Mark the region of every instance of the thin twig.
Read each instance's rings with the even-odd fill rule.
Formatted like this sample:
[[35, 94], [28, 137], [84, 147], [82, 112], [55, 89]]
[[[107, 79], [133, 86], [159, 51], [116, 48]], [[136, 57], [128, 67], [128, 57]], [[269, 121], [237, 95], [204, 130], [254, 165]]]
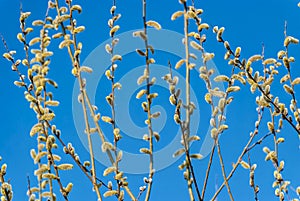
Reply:
[[208, 180], [212, 164], [214, 154], [216, 146], [214, 144], [210, 153], [210, 159], [209, 157], [208, 167], [206, 168], [206, 172], [203, 186], [201, 196], [202, 200], [204, 200], [204, 198], [206, 190]]
[[270, 132], [268, 133], [261, 138], [253, 144], [250, 146], [249, 146], [247, 151], [249, 152], [251, 150], [256, 146], [260, 144], [268, 137], [272, 135], [272, 133]]
[[230, 187], [227, 179], [226, 176], [225, 168], [222, 155], [221, 152], [220, 146], [219, 139], [217, 139], [217, 146], [218, 154], [220, 162], [222, 173], [227, 189], [228, 193], [229, 196], [231, 201], [235, 200], [234, 199], [232, 194], [231, 189]]
[[29, 175], [27, 175], [27, 182], [28, 196], [30, 197], [32, 193], [31, 188]]
[[211, 200], [212, 200], [212, 201], [216, 199], [216, 198], [224, 187], [226, 185], [226, 181], [230, 181], [229, 180], [233, 175], [240, 163], [240, 162], [245, 154], [246, 154], [249, 146], [253, 139], [254, 139], [255, 135], [253, 133], [252, 135], [248, 141], [242, 152], [238, 158], [236, 163], [234, 164], [233, 168], [226, 178], [218, 189], [213, 196]]

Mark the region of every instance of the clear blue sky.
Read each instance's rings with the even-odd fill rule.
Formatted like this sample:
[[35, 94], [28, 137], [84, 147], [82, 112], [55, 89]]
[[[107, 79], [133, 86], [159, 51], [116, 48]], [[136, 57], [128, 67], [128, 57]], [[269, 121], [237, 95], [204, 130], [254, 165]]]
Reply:
[[[261, 52], [261, 43], [265, 43], [266, 57], [276, 57], [277, 51], [283, 48], [283, 36], [284, 20], [288, 21], [288, 34], [300, 39], [300, 10], [297, 6], [297, 0], [282, 1], [278, 0], [268, 1], [255, 0], [242, 2], [237, 0], [227, 1], [196, 1], [196, 7], [204, 9], [203, 20], [212, 26], [217, 25], [226, 27], [224, 36], [233, 47], [242, 46], [242, 57], [246, 58]], [[35, 114], [30, 110], [28, 102], [24, 99], [23, 89], [19, 89], [13, 85], [13, 81], [17, 80], [17, 75], [11, 71], [10, 65], [5, 59], [0, 59], [0, 86], [1, 127], [0, 154], [9, 167], [6, 177], [11, 179], [14, 190], [14, 200], [26, 200], [27, 183], [26, 176], [30, 176], [32, 185], [36, 184], [33, 172], [35, 168], [29, 155], [29, 150], [35, 147], [35, 139], [29, 137], [29, 132], [32, 126], [36, 123]], [[89, 155], [79, 137], [73, 121], [74, 108], [73, 101], [73, 88], [75, 80], [71, 73], [71, 66], [65, 50], [58, 50], [54, 49], [56, 53], [52, 60], [50, 76], [59, 84], [59, 89], [53, 89], [54, 98], [60, 101], [60, 106], [55, 109], [56, 116], [55, 122], [62, 131], [63, 139], [67, 142], [72, 142], [80, 156], [82, 160], [88, 159]], [[251, 94], [248, 86], [243, 88], [227, 111], [229, 131], [224, 133], [221, 140], [225, 163], [227, 170], [231, 170], [231, 163], [235, 162], [248, 138], [249, 133], [253, 128], [256, 115], [254, 102], [256, 95]], [[107, 23], [111, 1], [87, 1], [81, 4], [84, 12], [76, 18], [79, 25], [85, 25], [86, 31], [79, 35], [79, 40], [83, 42], [84, 47], [81, 59], [83, 61], [91, 56], [91, 52], [109, 38]], [[188, 200], [188, 195], [182, 173], [177, 167], [184, 158], [181, 158], [173, 164], [157, 172], [154, 178], [154, 186], [151, 200]], [[285, 160], [286, 166], [283, 177], [292, 182], [291, 187], [295, 188], [300, 184], [299, 163], [299, 141], [295, 132], [286, 124], [282, 133], [286, 138], [286, 142], [280, 146], [280, 158]], [[22, 47], [15, 37], [19, 30], [19, 1], [1, 0], [2, 5], [0, 9], [0, 31], [5, 38], [10, 49], [14, 49], [22, 56]], [[148, 19], [158, 20], [164, 29], [183, 33], [182, 18], [174, 22], [170, 20], [172, 13], [182, 8], [177, 1], [157, 1], [148, 1]], [[258, 163], [256, 181], [261, 190], [259, 194], [260, 200], [276, 200], [272, 186], [273, 178], [273, 168], [271, 163], [264, 162], [263, 146], [258, 146], [251, 154], [253, 163]], [[117, 1], [117, 11], [122, 14], [119, 33], [125, 33], [142, 27], [141, 12], [141, 0]], [[96, 195], [91, 191], [92, 186], [77, 167], [67, 175], [62, 175], [65, 184], [71, 180], [74, 184], [74, 188], [70, 195], [70, 200], [96, 200]], [[161, 128], [161, 141], [156, 145], [156, 149], [161, 150], [172, 141], [177, 128], [172, 119], [173, 108], [168, 104], [168, 91], [162, 86], [154, 89], [160, 92], [161, 106], [157, 106], [158, 110], [164, 108], [165, 113], [171, 115], [166, 120], [166, 126]], [[198, 73], [192, 73], [192, 86], [195, 91], [200, 110], [196, 111], [200, 118], [198, 133], [203, 140], [207, 130], [210, 116], [209, 106], [201, 99], [205, 93], [204, 83], [198, 78]], [[235, 200], [253, 200], [253, 193], [248, 184], [248, 171], [240, 167], [230, 182]], [[210, 29], [207, 33], [206, 51], [215, 53], [214, 63], [220, 73], [229, 74], [230, 70], [223, 59], [224, 51], [222, 44], [217, 44], [215, 36]], [[124, 61], [120, 64], [119, 79], [128, 72], [132, 72], [136, 68], [143, 65], [143, 60], [134, 53], [135, 48], [124, 57]], [[23, 1], [23, 10], [32, 12], [29, 20], [42, 19], [46, 10], [47, 1]], [[103, 78], [100, 82], [95, 96], [95, 100], [100, 109], [101, 114], [110, 114], [104, 100], [108, 92], [107, 81]], [[143, 114], [139, 107], [140, 103], [135, 98], [134, 90], [128, 107], [133, 122], [137, 125], [136, 130], [143, 125]], [[124, 134], [127, 141], [119, 144], [124, 151], [136, 153], [144, 143], [133, 136], [143, 136], [142, 128], [140, 133], [129, 135]], [[210, 198], [214, 191], [215, 187], [223, 183], [218, 161], [216, 159], [211, 174], [206, 199]], [[174, 65], [179, 57], [160, 50], [154, 57], [159, 65], [166, 66], [169, 57]], [[146, 175], [138, 174], [129, 174], [128, 178], [134, 192], [137, 196], [139, 186], [143, 185], [142, 178]], [[208, 159], [206, 158], [195, 163], [196, 174], [201, 187]], [[291, 55], [300, 59], [299, 46], [294, 46], [291, 50]], [[230, 200], [224, 188], [219, 200]], [[105, 168], [101, 163], [97, 163], [98, 171], [100, 176]], [[156, 163], [163, 163], [173, 156], [167, 156]], [[195, 150], [199, 150], [201, 143], [193, 145]], [[136, 78], [128, 75], [128, 79], [135, 83]], [[137, 167], [144, 165], [138, 161], [133, 161]], [[94, 68], [106, 68], [109, 66], [90, 66]], [[290, 188], [290, 195], [295, 198], [295, 193]], [[293, 75], [300, 76], [299, 71], [295, 70]], [[179, 49], [184, 47], [179, 44], [173, 45]], [[105, 131], [110, 131], [106, 125], [102, 124]], [[261, 136], [267, 131], [263, 127]], [[292, 65], [297, 69], [299, 62]], [[1, 53], [6, 50], [1, 46]], [[102, 59], [108, 59], [107, 54]], [[272, 144], [271, 139], [267, 144]], [[71, 161], [66, 156], [66, 161]], [[125, 50], [118, 48], [120, 52]], [[278, 93], [282, 93], [281, 88]], [[107, 177], [102, 180], [107, 181]]]

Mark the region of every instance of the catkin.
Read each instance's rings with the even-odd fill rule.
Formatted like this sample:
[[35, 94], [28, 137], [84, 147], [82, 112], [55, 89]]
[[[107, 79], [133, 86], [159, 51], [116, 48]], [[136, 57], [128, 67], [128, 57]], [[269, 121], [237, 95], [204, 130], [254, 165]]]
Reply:
[[161, 26], [158, 22], [151, 20], [150, 20], [146, 22], [147, 26], [153, 27], [158, 30], [162, 29], [161, 28]]

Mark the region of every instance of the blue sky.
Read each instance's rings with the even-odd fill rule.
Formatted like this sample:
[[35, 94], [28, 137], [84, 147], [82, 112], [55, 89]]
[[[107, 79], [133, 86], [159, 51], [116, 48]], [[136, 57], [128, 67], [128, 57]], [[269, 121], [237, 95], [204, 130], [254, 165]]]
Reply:
[[[203, 20], [213, 26], [226, 27], [224, 36], [233, 47], [242, 46], [242, 57], [246, 58], [261, 52], [261, 43], [265, 44], [265, 57], [276, 57], [278, 51], [283, 48], [283, 36], [284, 20], [288, 21], [288, 34], [300, 39], [300, 26], [299, 22], [300, 10], [297, 6], [298, 1], [263, 1], [255, 0], [242, 3], [236, 0], [228, 1], [196, 1], [196, 7], [204, 9]], [[19, 89], [13, 85], [13, 81], [17, 80], [17, 75], [11, 71], [9, 62], [0, 58], [0, 85], [1, 129], [0, 154], [8, 165], [7, 178], [11, 178], [11, 182], [14, 188], [14, 200], [26, 200], [26, 175], [30, 176], [32, 186], [36, 182], [33, 173], [35, 168], [29, 155], [30, 149], [35, 147], [35, 139], [29, 137], [30, 128], [36, 123], [35, 114], [30, 110], [28, 102], [23, 98], [23, 89]], [[53, 89], [54, 98], [60, 101], [60, 106], [55, 109], [56, 116], [55, 122], [62, 131], [63, 140], [73, 143], [82, 160], [88, 159], [89, 155], [80, 136], [80, 125], [75, 126], [76, 120], [73, 115], [79, 113], [73, 103], [74, 94], [73, 89], [76, 84], [74, 78], [71, 74], [71, 64], [64, 49], [56, 51], [54, 42], [55, 55], [52, 60], [50, 75], [59, 85], [59, 89]], [[229, 131], [224, 133], [221, 140], [225, 164], [228, 171], [231, 167], [231, 163], [236, 161], [238, 155], [247, 141], [249, 133], [253, 128], [256, 115], [254, 102], [256, 95], [251, 94], [248, 85], [241, 90], [227, 110], [227, 122], [230, 127]], [[79, 35], [79, 40], [83, 42], [84, 48], [81, 59], [88, 64], [94, 62], [89, 60], [94, 50], [99, 48], [109, 38], [107, 22], [112, 1], [89, 1], [81, 4], [83, 8], [82, 14], [76, 17], [78, 24], [85, 25], [86, 31]], [[184, 158], [181, 158], [173, 164], [155, 173], [152, 200], [187, 200], [188, 196], [182, 173], [177, 167]], [[286, 137], [286, 142], [280, 146], [280, 158], [285, 160], [286, 166], [284, 173], [284, 177], [292, 182], [291, 188], [300, 185], [299, 163], [299, 140], [296, 134], [286, 123], [282, 135]], [[19, 1], [1, 0], [2, 5], [0, 9], [0, 31], [5, 38], [10, 49], [14, 49], [22, 56], [22, 47], [15, 37], [19, 30]], [[164, 29], [183, 33], [182, 18], [171, 22], [170, 17], [174, 11], [181, 10], [181, 5], [176, 1], [148, 1], [148, 19], [158, 20]], [[251, 154], [253, 163], [258, 163], [256, 180], [261, 190], [259, 194], [260, 200], [275, 200], [273, 185], [273, 168], [271, 162], [264, 162], [263, 146], [258, 146]], [[137, 153], [141, 146], [146, 145], [137, 137], [143, 135], [143, 112], [139, 108], [140, 102], [134, 99], [137, 88], [129, 98], [126, 109], [120, 107], [120, 116], [124, 110], [128, 110], [135, 125], [135, 129], [141, 129], [141, 133], [126, 133], [125, 138], [126, 142], [120, 143], [122, 149], [130, 153]], [[142, 28], [141, 11], [141, 1], [134, 0], [130, 1], [117, 1], [117, 11], [123, 15], [118, 24], [122, 27], [118, 32], [127, 40], [126, 32]], [[76, 166], [70, 175], [62, 175], [66, 183], [71, 180], [74, 184], [74, 188], [70, 196], [70, 200], [95, 200], [97, 196], [91, 191], [92, 186]], [[197, 72], [192, 72], [192, 87], [195, 91], [199, 106], [198, 114], [200, 120], [198, 132], [203, 141], [207, 131], [210, 115], [209, 106], [201, 99], [205, 93], [204, 83], [198, 77]], [[248, 184], [248, 171], [238, 167], [238, 170], [230, 182], [235, 200], [253, 200], [253, 193]], [[134, 74], [134, 70], [143, 65], [143, 59], [134, 53], [135, 49], [127, 50], [120, 48], [116, 51], [128, 51], [124, 57], [124, 61], [120, 63], [119, 78], [128, 79], [135, 83], [136, 77], [130, 77], [129, 71]], [[214, 63], [220, 73], [229, 74], [231, 70], [223, 59], [224, 51], [223, 45], [216, 42], [215, 36], [210, 29], [207, 34], [206, 51], [215, 53]], [[103, 78], [97, 80], [92, 76], [86, 76], [94, 83], [100, 81], [95, 93], [95, 101], [100, 109], [101, 114], [109, 114], [108, 108], [105, 104], [105, 97], [109, 91], [107, 86], [108, 82]], [[177, 128], [170, 115], [166, 120], [166, 124], [162, 126], [161, 141], [155, 146], [160, 151], [173, 140]], [[48, 1], [33, 1], [23, 1], [23, 11], [31, 11], [32, 15], [29, 20], [43, 18]], [[210, 198], [214, 191], [215, 187], [222, 183], [222, 178], [218, 160], [214, 161], [206, 195], [206, 199]], [[172, 114], [173, 108], [168, 103], [168, 93], [163, 84], [153, 88], [162, 94], [155, 105], [157, 110], [164, 110], [168, 115]], [[166, 67], [169, 58], [174, 65], [180, 56], [159, 50], [154, 57], [159, 65]], [[127, 174], [134, 193], [138, 195], [138, 187], [143, 184], [142, 180], [145, 175], [137, 174]], [[194, 163], [198, 179], [201, 187], [208, 159], [203, 159]], [[95, 72], [108, 67], [104, 65], [107, 54], [95, 59], [100, 61], [99, 66], [91, 66]], [[292, 46], [290, 55], [300, 59], [299, 46]], [[218, 200], [230, 200], [224, 188]], [[99, 162], [97, 165], [100, 176], [105, 167]], [[167, 156], [156, 163], [163, 163], [173, 156]], [[199, 150], [202, 142], [194, 145], [193, 150]], [[143, 165], [137, 161], [133, 161], [134, 165], [138, 167]], [[109, 127], [102, 123], [104, 131], [109, 131]], [[300, 75], [299, 71], [293, 70], [295, 77]], [[278, 88], [277, 95], [283, 94], [283, 90]], [[295, 197], [294, 191], [290, 188], [290, 196]], [[180, 43], [171, 47], [183, 48]], [[261, 137], [266, 131], [265, 126], [261, 131]], [[272, 145], [270, 139], [265, 145]], [[295, 62], [294, 69], [300, 64]], [[1, 53], [6, 50], [1, 46]], [[156, 71], [155, 75], [159, 75], [160, 71]], [[288, 102], [288, 97], [282, 99]], [[102, 180], [107, 181], [107, 177]], [[66, 161], [70, 160], [67, 156]]]

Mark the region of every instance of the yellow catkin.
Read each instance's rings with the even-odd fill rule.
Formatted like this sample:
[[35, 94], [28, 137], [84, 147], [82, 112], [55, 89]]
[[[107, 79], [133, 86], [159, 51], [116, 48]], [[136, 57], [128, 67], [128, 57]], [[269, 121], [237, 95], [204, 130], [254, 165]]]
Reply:
[[294, 79], [291, 84], [294, 86], [295, 85], [296, 85], [300, 84], [300, 77], [298, 77]]
[[280, 143], [282, 143], [286, 140], [285, 139], [281, 137], [282, 138], [278, 138], [277, 141], [278, 145]]
[[112, 166], [113, 167], [109, 167], [104, 170], [103, 175], [104, 176], [106, 176], [111, 173], [115, 171], [116, 169], [116, 168]]
[[205, 63], [214, 58], [215, 54], [213, 53], [205, 53], [204, 55], [203, 62]]
[[149, 99], [153, 99], [157, 97], [158, 97], [158, 93], [151, 93], [153, 94], [149, 94], [148, 97]]
[[73, 31], [74, 34], [77, 34], [82, 32], [86, 29], [85, 28], [84, 26], [78, 26], [80, 27], [76, 27]]
[[196, 13], [194, 11], [190, 10], [187, 12], [187, 16], [192, 19], [197, 17]]
[[147, 26], [153, 27], [158, 30], [162, 29], [161, 28], [161, 26], [158, 22], [151, 20], [150, 20], [146, 22]]
[[[299, 197], [300, 193], [300, 186], [298, 186], [296, 190], [296, 191]], [[299, 4], [300, 4], [300, 3], [299, 2]], [[299, 5], [299, 7], [300, 7], [300, 6]]]
[[105, 152], [108, 150], [113, 150], [114, 148], [114, 146], [109, 142], [104, 142], [101, 147], [102, 151]]
[[71, 164], [66, 164], [68, 163], [64, 164], [61, 164], [56, 167], [60, 170], [69, 170], [73, 169], [73, 165]]
[[145, 94], [146, 94], [147, 90], [143, 89], [141, 90], [137, 93], [136, 98], [139, 99]]
[[77, 13], [81, 13], [82, 11], [82, 9], [80, 5], [74, 5], [71, 7], [71, 11], [75, 11], [75, 10], [79, 12]]
[[66, 193], [70, 193], [73, 187], [73, 183], [68, 183], [68, 184], [65, 189]]
[[230, 78], [225, 75], [219, 75], [215, 77], [214, 80], [216, 82], [229, 82], [230, 80]]
[[81, 66], [80, 69], [81, 73], [82, 72], [92, 73], [93, 71], [93, 69], [87, 66]]
[[223, 133], [223, 131], [228, 129], [228, 125], [227, 125], [224, 124], [220, 126], [218, 130], [220, 134], [222, 131]]
[[112, 28], [111, 28], [110, 32], [110, 36], [112, 36], [121, 28], [119, 27], [121, 26], [117, 25], [115, 26]]
[[250, 169], [250, 165], [246, 162], [245, 161], [241, 161], [240, 163], [242, 167], [246, 169]]
[[185, 13], [182, 11], [177, 11], [173, 13], [171, 17], [171, 20], [174, 20], [183, 15]]
[[47, 165], [41, 165], [41, 167], [34, 171], [34, 175], [38, 176], [46, 172], [47, 170], [48, 172], [48, 168]]
[[267, 59], [263, 61], [263, 65], [267, 65], [274, 64], [277, 62], [276, 59], [272, 58], [268, 58], [270, 59]]
[[151, 154], [151, 151], [149, 149], [145, 148], [141, 148], [140, 151], [142, 153], [147, 154]]
[[36, 20], [32, 22], [32, 25], [35, 26], [40, 26], [44, 25], [44, 22], [41, 20]]
[[146, 53], [139, 49], [136, 49], [136, 52], [141, 56], [146, 56]]
[[4, 53], [3, 56], [4, 58], [10, 61], [14, 60], [13, 59], [12, 55], [8, 53]]
[[112, 62], [116, 62], [114, 61], [120, 60], [121, 61], [122, 60], [122, 56], [120, 55], [114, 55], [111, 59]]
[[106, 44], [105, 47], [106, 52], [110, 54], [112, 53], [112, 49], [110, 45], [108, 44]]
[[118, 194], [118, 191], [114, 190], [108, 190], [110, 191], [106, 191], [103, 195], [104, 197], [108, 197], [113, 196]]
[[217, 39], [220, 43], [222, 40], [222, 36], [225, 29], [226, 28], [222, 27], [221, 28], [217, 30]]
[[228, 88], [227, 89], [226, 91], [227, 93], [236, 92], [240, 90], [240, 87], [238, 86], [232, 86]]
[[248, 60], [248, 61], [253, 62], [257, 61], [262, 59], [262, 56], [260, 55], [255, 55], [251, 56]]
[[103, 121], [107, 123], [111, 123], [114, 121], [109, 117], [107, 116], [103, 116], [101, 117], [102, 121]]
[[287, 47], [290, 43], [297, 44], [299, 43], [299, 40], [291, 36], [287, 36], [284, 41], [284, 46]]
[[173, 155], [173, 157], [176, 157], [181, 155], [186, 151], [182, 148], [181, 148], [176, 151], [175, 152]]
[[216, 128], [212, 128], [211, 133], [211, 137], [214, 139], [216, 139], [218, 135], [218, 132]]
[[52, 179], [56, 179], [58, 177], [54, 174], [50, 173], [44, 173], [46, 174], [42, 174], [42, 178]]
[[268, 147], [264, 147], [263, 150], [263, 152], [268, 153], [270, 153], [270, 149]]
[[178, 61], [175, 66], [175, 69], [178, 69], [185, 63], [185, 59], [182, 59]]
[[198, 31], [200, 32], [204, 29], [209, 29], [209, 25], [206, 23], [201, 23], [198, 27]]
[[123, 176], [124, 173], [122, 172], [120, 172], [116, 174], [114, 178], [117, 180], [121, 180]]
[[292, 88], [286, 84], [283, 86], [285, 91], [290, 94], [294, 94], [294, 92]]
[[198, 159], [198, 160], [203, 158], [203, 155], [199, 154], [191, 154], [190, 157], [194, 159]]
[[147, 40], [147, 36], [146, 35], [143, 31], [135, 31], [137, 32], [133, 32], [133, 36], [135, 37], [139, 37], [146, 41]]
[[34, 37], [36, 38], [31, 39], [29, 43], [30, 47], [31, 46], [41, 41], [42, 40], [38, 37]]
[[241, 49], [241, 47], [237, 47], [235, 51], [235, 57], [238, 57], [236, 58], [240, 57]]
[[208, 104], [212, 104], [212, 98], [210, 93], [207, 93], [205, 96], [205, 100]]
[[203, 50], [203, 47], [201, 45], [194, 41], [191, 41], [190, 43], [191, 47], [197, 50]]
[[68, 46], [72, 44], [74, 42], [72, 40], [66, 39], [68, 40], [64, 40], [59, 44], [59, 48], [61, 49]]
[[63, 37], [63, 33], [57, 33], [51, 36], [53, 37], [51, 38], [55, 39]]

